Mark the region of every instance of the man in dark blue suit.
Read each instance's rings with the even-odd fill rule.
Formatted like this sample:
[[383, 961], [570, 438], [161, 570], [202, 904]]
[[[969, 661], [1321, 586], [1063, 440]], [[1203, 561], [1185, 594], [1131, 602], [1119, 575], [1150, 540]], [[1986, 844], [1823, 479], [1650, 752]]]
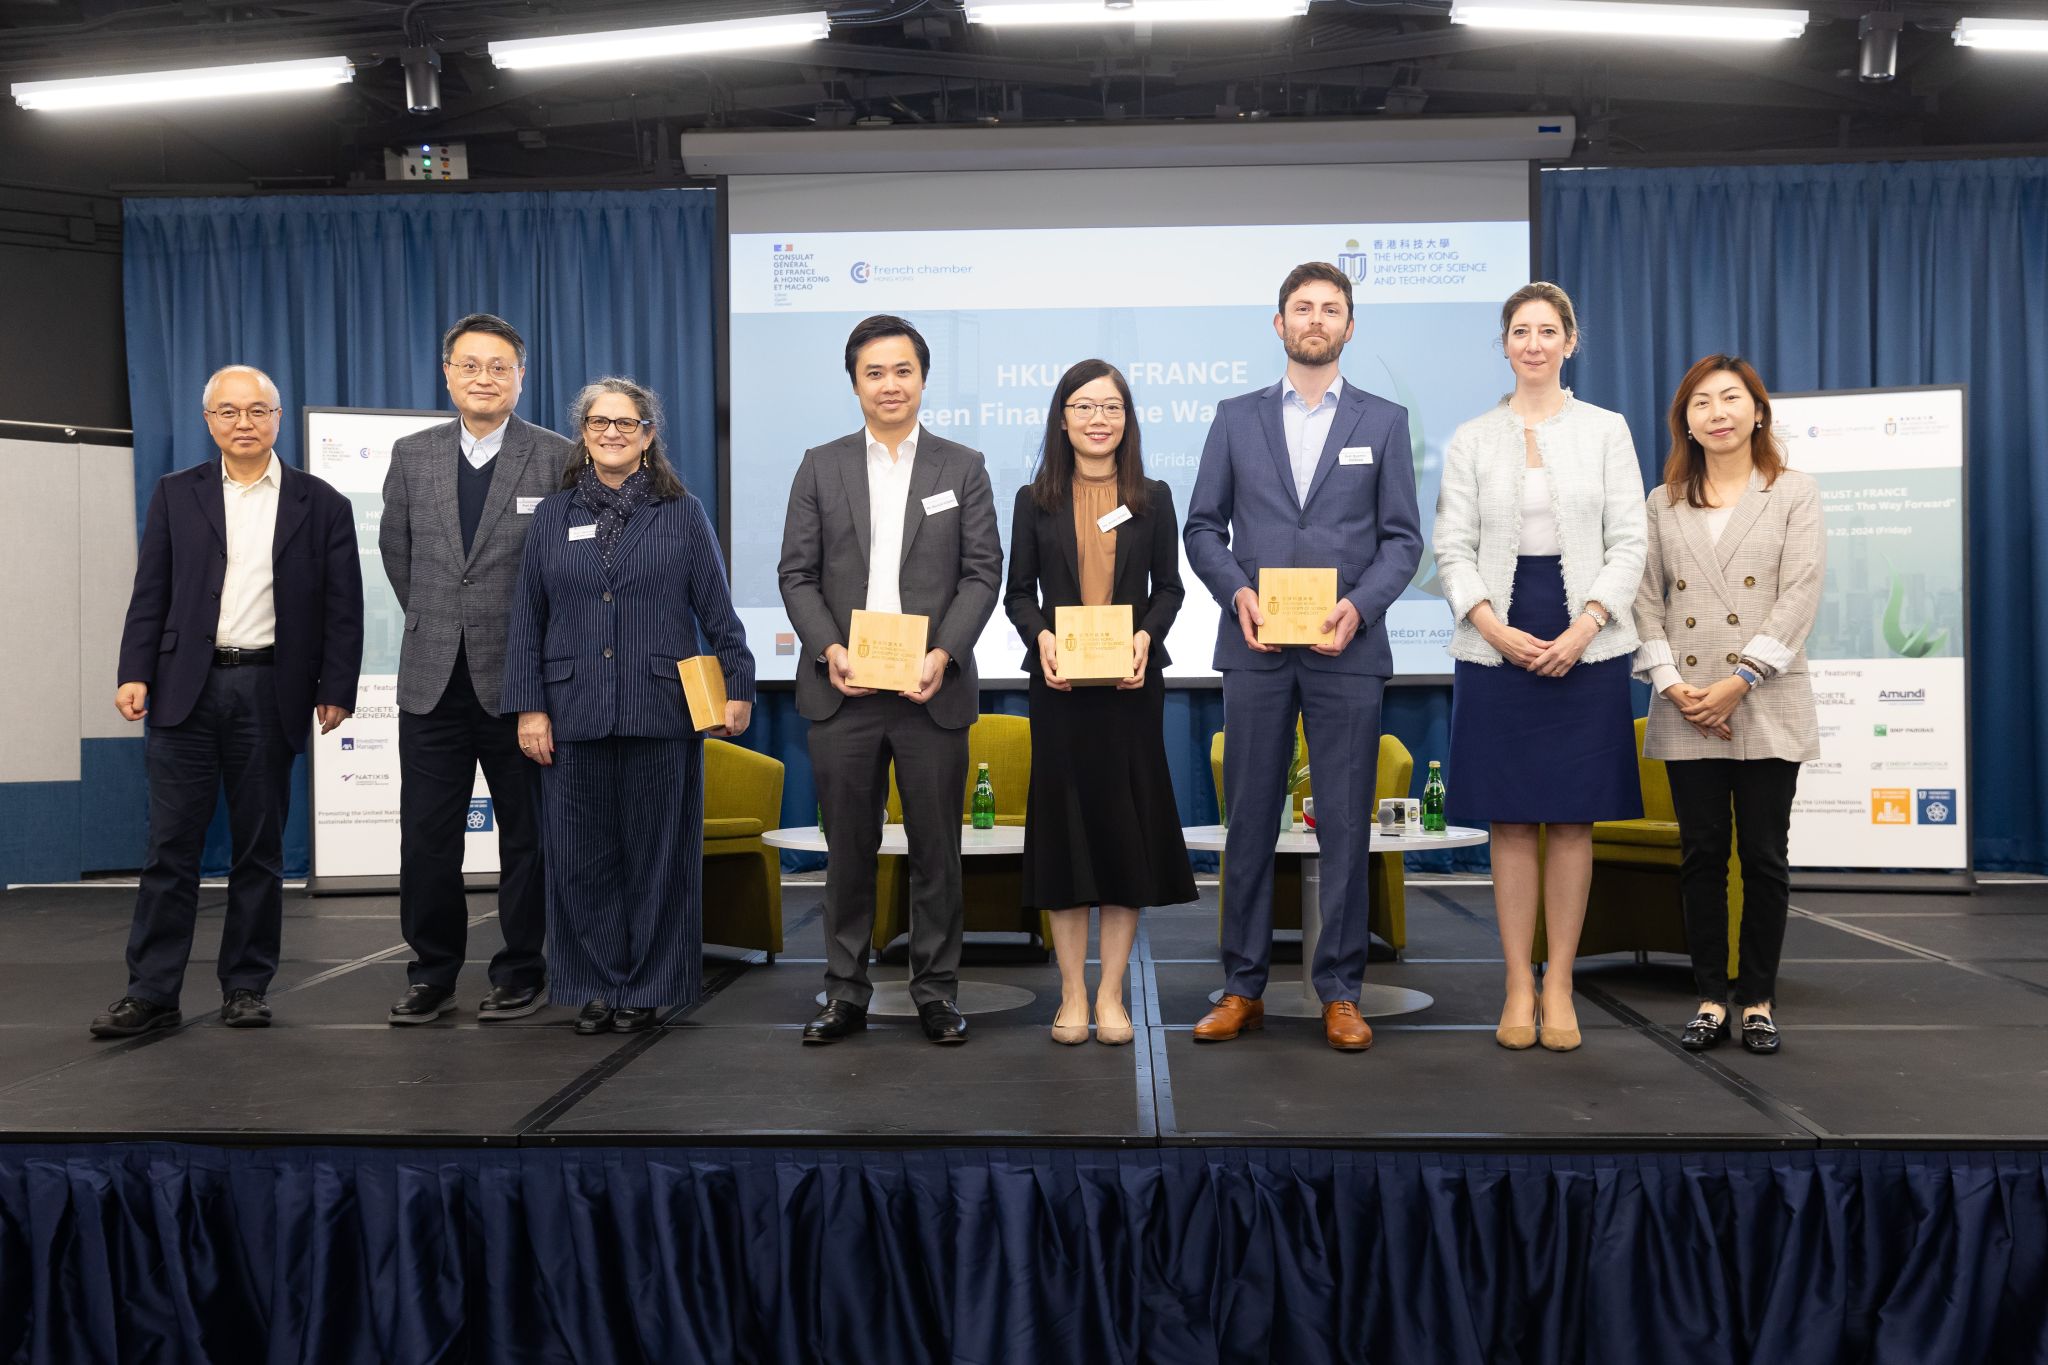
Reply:
[[[1196, 1041], [1224, 1041], [1261, 1024], [1270, 953], [1275, 838], [1298, 714], [1303, 718], [1315, 777], [1323, 930], [1312, 962], [1303, 964], [1323, 1004], [1326, 1040], [1341, 1051], [1364, 1050], [1372, 1034], [1356, 1007], [1369, 943], [1369, 818], [1379, 753], [1381, 692], [1393, 669], [1383, 615], [1412, 579], [1422, 548], [1406, 410], [1341, 380], [1338, 358], [1355, 330], [1350, 279], [1334, 266], [1316, 261], [1296, 267], [1282, 284], [1274, 325], [1289, 361], [1280, 383], [1220, 403], [1203, 454], [1183, 533], [1191, 565], [1224, 609], [1214, 655], [1225, 697], [1225, 806], [1232, 818], [1226, 839], [1222, 957], [1227, 974], [1223, 997], [1195, 1028]], [[1326, 640], [1313, 646], [1274, 647], [1260, 643], [1259, 571], [1287, 567], [1336, 569], [1338, 599], [1320, 626]]]
[[346, 497], [315, 476], [283, 466], [273, 450], [284, 413], [277, 387], [261, 370], [231, 365], [210, 378], [201, 401], [221, 459], [162, 477], [148, 507], [120, 653], [117, 709], [130, 721], [149, 717], [146, 753], [151, 830], [128, 947], [129, 991], [91, 1022], [96, 1037], [124, 1037], [178, 1024], [184, 971], [191, 950], [204, 836], [224, 785], [234, 850], [218, 972], [223, 994], [222, 1021], [230, 1027], [265, 1027], [271, 1018], [265, 995], [279, 956], [282, 903], [282, 841], [294, 755], [303, 751], [313, 715], [325, 734], [353, 710], [363, 644], [362, 582], [352, 508]]

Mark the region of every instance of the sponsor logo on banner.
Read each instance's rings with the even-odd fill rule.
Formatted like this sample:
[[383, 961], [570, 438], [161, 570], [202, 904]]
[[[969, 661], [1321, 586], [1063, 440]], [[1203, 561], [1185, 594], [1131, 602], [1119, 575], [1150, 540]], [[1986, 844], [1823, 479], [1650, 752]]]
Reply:
[[1336, 264], [1354, 284], [1363, 284], [1369, 276], [1370, 258], [1366, 252], [1359, 250], [1359, 243], [1355, 238], [1345, 242], [1345, 249], [1337, 254]]
[[354, 738], [343, 736], [340, 741], [340, 748], [346, 752], [352, 752], [356, 747]]
[[793, 656], [796, 651], [796, 640], [793, 632], [777, 632], [774, 638], [774, 648], [777, 656]]
[[1923, 687], [1910, 689], [1879, 689], [1876, 699], [1879, 704], [1890, 705], [1907, 705], [1914, 706], [1923, 705], [1927, 699], [1926, 689]]
[[494, 828], [494, 815], [492, 801], [487, 797], [472, 797], [469, 803], [466, 819], [466, 828], [469, 833], [475, 834], [491, 832]]
[[1915, 795], [1918, 823], [1925, 825], [1952, 825], [1957, 823], [1956, 793], [1954, 789], [1917, 789]]
[[1910, 825], [1912, 821], [1910, 799], [1912, 794], [1909, 788], [1873, 788], [1871, 792], [1871, 823], [1877, 825]]
[[854, 283], [865, 285], [870, 281], [872, 269], [869, 263], [865, 261], [857, 261], [852, 264], [849, 271], [849, 276]]

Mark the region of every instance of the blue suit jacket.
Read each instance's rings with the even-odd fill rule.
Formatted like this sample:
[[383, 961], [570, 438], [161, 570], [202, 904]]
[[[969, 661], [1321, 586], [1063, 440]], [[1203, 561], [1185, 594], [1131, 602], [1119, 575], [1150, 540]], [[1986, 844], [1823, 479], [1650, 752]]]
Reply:
[[756, 668], [734, 609], [716, 536], [700, 501], [690, 494], [641, 506], [628, 524], [607, 571], [594, 537], [570, 541], [570, 529], [595, 523], [574, 490], [550, 494], [534, 512], [510, 609], [502, 705], [507, 712], [540, 711], [549, 714], [554, 740], [574, 742], [614, 736], [693, 737], [676, 664], [702, 652], [700, 634], [720, 660], [730, 700], [753, 701]]
[[[1212, 664], [1219, 670], [1278, 668], [1287, 652], [1299, 654], [1305, 666], [1326, 671], [1387, 677], [1393, 672], [1383, 615], [1412, 579], [1423, 550], [1406, 410], [1347, 381], [1305, 501], [1298, 501], [1284, 434], [1280, 383], [1220, 403], [1204, 449], [1182, 536], [1192, 568], [1224, 608]], [[1247, 648], [1231, 602], [1240, 588], [1256, 586], [1261, 567], [1336, 567], [1339, 593], [1358, 609], [1362, 628], [1341, 656], [1323, 656], [1304, 646], [1272, 655]], [[1341, 465], [1340, 450], [1371, 447], [1371, 463]]]
[[[150, 688], [148, 720], [155, 726], [175, 726], [190, 717], [211, 669], [226, 563], [226, 518], [221, 466], [217, 460], [162, 476], [153, 492], [138, 549], [138, 564], [120, 648], [118, 683], [141, 682]], [[352, 505], [345, 496], [321, 479], [283, 464], [273, 536], [274, 678], [280, 722], [293, 750], [303, 752], [316, 704], [355, 708], [364, 634], [361, 568]]]

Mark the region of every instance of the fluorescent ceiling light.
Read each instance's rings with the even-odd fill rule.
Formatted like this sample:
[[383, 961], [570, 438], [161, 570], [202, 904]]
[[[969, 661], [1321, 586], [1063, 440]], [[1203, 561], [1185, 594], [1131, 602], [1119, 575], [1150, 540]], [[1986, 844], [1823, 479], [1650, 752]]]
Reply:
[[1098, 0], [963, 0], [969, 23], [1015, 26], [1052, 26], [1251, 21], [1296, 17], [1307, 13], [1310, 0], [1133, 0], [1115, 9]]
[[1611, 2], [1607, 0], [1453, 0], [1451, 21], [1473, 26], [1606, 37], [1682, 38], [1741, 41], [1766, 41], [1796, 38], [1808, 23], [1807, 11], [1675, 4]]
[[10, 89], [20, 107], [32, 110], [72, 110], [158, 104], [316, 90], [346, 83], [353, 78], [353, 66], [345, 56], [325, 58], [20, 83]]
[[1997, 51], [2048, 53], [2048, 21], [1966, 17], [1958, 21], [1953, 33], [1953, 40], [1958, 45]]
[[820, 41], [829, 33], [829, 14], [823, 10], [789, 15], [490, 42], [487, 49], [492, 62], [502, 68], [540, 68], [709, 54]]

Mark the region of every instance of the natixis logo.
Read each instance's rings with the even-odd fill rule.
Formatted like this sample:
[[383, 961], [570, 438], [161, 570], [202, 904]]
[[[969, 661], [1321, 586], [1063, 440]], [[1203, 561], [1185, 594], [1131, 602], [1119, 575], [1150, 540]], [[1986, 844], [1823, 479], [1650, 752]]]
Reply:
[[1344, 250], [1338, 253], [1336, 264], [1355, 285], [1365, 283], [1370, 273], [1370, 254], [1361, 248], [1361, 243], [1356, 239], [1349, 239], [1344, 245]]
[[854, 283], [863, 285], [869, 282], [873, 269], [867, 261], [857, 261], [850, 266], [849, 275]]

